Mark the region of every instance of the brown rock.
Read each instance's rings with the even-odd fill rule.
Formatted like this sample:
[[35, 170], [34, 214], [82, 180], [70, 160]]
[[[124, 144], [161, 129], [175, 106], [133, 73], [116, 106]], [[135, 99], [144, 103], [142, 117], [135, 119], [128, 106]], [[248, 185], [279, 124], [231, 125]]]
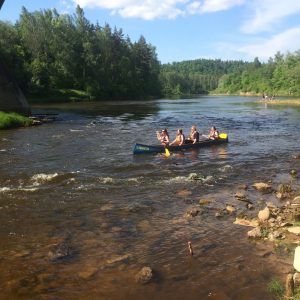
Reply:
[[248, 237], [251, 238], [258, 238], [262, 237], [262, 235], [261, 228], [259, 227], [257, 227], [247, 232]]
[[235, 209], [234, 207], [230, 205], [226, 205], [226, 211], [231, 214], [232, 213], [236, 211], [236, 207]]
[[300, 226], [296, 226], [294, 227], [289, 227], [287, 230], [291, 233], [298, 235], [300, 235]]
[[92, 277], [98, 272], [98, 268], [94, 267], [89, 267], [87, 268], [82, 271], [78, 273], [78, 276], [83, 279], [88, 279]]
[[259, 210], [258, 217], [261, 222], [263, 222], [269, 219], [270, 217], [270, 211], [268, 207], [266, 207], [266, 208], [260, 211]]
[[239, 225], [245, 226], [256, 227], [259, 225], [257, 220], [250, 220], [238, 218], [236, 218], [236, 220], [232, 223]]
[[268, 193], [272, 192], [272, 186], [270, 184], [261, 182], [257, 182], [259, 183], [254, 183], [253, 186], [255, 189], [263, 193]]
[[186, 197], [192, 195], [192, 192], [188, 190], [179, 190], [181, 191], [177, 191], [176, 195], [180, 196], [181, 197]]
[[145, 266], [136, 274], [135, 278], [138, 283], [145, 284], [150, 282], [153, 278], [153, 272], [151, 268]]
[[212, 201], [208, 199], [200, 199], [199, 202], [200, 205], [203, 205], [210, 204]]

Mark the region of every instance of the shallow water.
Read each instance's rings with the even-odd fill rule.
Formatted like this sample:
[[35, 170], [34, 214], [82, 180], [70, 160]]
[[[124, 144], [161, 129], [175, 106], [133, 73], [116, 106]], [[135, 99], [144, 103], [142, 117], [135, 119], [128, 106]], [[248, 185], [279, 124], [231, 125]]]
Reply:
[[[228, 97], [202, 97], [193, 99], [147, 101], [142, 103], [132, 102], [82, 103], [34, 107], [34, 113], [59, 113], [59, 121], [37, 127], [0, 132], [0, 255], [0, 289], [2, 298], [73, 299], [200, 299], [272, 299], [266, 288], [276, 271], [284, 272], [272, 258], [261, 258], [265, 250], [264, 246], [249, 242], [245, 236], [249, 228], [233, 225], [234, 215], [218, 219], [214, 215], [228, 203], [235, 205], [240, 213], [247, 209], [233, 197], [238, 185], [271, 180], [276, 184], [283, 181], [294, 182], [288, 174], [292, 163], [291, 155], [299, 150], [300, 124], [300, 111], [292, 108], [269, 107], [255, 102], [256, 98]], [[191, 124], [196, 124], [201, 133], [207, 133], [212, 124], [229, 134], [230, 144], [173, 154], [168, 159], [161, 155], [132, 156], [134, 142], [155, 143], [155, 131], [167, 127], [172, 137], [177, 128], [182, 127], [187, 134]], [[72, 249], [70, 257], [52, 262], [49, 257], [50, 246], [66, 240]], [[135, 274], [144, 266], [151, 266], [154, 272], [155, 281], [143, 286], [135, 282]], [[277, 201], [273, 195], [262, 195], [250, 189], [249, 196], [258, 208], [268, 200]], [[199, 210], [203, 212], [195, 217], [186, 218], [185, 212], [195, 206], [202, 197], [212, 202]], [[187, 246], [187, 241], [192, 241], [195, 255], [190, 258]], [[197, 173], [199, 180], [190, 180], [190, 173]], [[300, 168], [296, 161], [292, 167]]]

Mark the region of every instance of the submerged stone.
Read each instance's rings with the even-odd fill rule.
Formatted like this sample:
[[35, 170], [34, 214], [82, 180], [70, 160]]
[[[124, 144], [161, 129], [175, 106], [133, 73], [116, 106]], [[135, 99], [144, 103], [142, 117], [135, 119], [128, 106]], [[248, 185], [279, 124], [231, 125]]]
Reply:
[[253, 186], [255, 189], [261, 192], [266, 193], [271, 193], [272, 191], [272, 186], [270, 184], [261, 182], [257, 182], [259, 183], [254, 183]]
[[72, 250], [67, 242], [64, 242], [50, 246], [50, 249], [48, 253], [48, 257], [49, 257], [51, 261], [56, 261], [71, 257], [73, 253], [72, 254]]
[[151, 268], [145, 266], [136, 274], [135, 278], [138, 283], [145, 284], [150, 282], [153, 278], [153, 272]]

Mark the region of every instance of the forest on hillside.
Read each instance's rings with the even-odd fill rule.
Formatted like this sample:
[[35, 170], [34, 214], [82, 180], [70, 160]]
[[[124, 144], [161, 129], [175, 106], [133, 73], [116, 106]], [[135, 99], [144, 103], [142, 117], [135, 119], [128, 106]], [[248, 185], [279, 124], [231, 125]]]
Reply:
[[0, 56], [11, 73], [15, 78], [26, 95], [36, 95], [42, 99], [44, 95], [54, 95], [58, 91], [72, 90], [82, 94], [88, 99], [102, 100], [119, 99], [146, 99], [156, 97], [177, 96], [216, 93], [225, 94], [256, 94], [283, 95], [300, 95], [300, 50], [293, 53], [277, 54], [266, 62], [261, 62], [256, 57], [252, 62], [238, 61], [223, 61], [219, 59], [200, 59], [162, 64], [158, 60], [155, 47], [146, 41], [142, 35], [135, 43], [118, 28], [112, 29], [109, 24], [102, 25], [94, 24], [87, 20], [82, 9], [78, 6], [74, 14], [59, 14], [56, 9], [30, 12], [24, 7], [16, 24], [0, 21]]
[[157, 58], [155, 47], [147, 43], [142, 35], [137, 42], [132, 42], [128, 36], [124, 36], [122, 29], [112, 28], [107, 24], [102, 27], [98, 24], [92, 24], [85, 18], [83, 10], [78, 6], [74, 15], [60, 14], [55, 10], [48, 10], [29, 12], [23, 7], [18, 21], [14, 24], [6, 22], [0, 22], [0, 54], [7, 67], [14, 76], [25, 93], [37, 94], [48, 93], [58, 89], [74, 89], [84, 91], [92, 98], [101, 99], [123, 99], [130, 98], [134, 99], [151, 96], [160, 96], [160, 85], [159, 78], [160, 64]]
[[172, 94], [176, 95], [187, 94], [217, 93], [224, 94], [257, 94], [280, 95], [287, 95], [300, 96], [300, 50], [293, 53], [288, 53], [284, 55], [279, 52], [273, 57], [269, 58], [268, 62], [262, 63], [256, 57], [253, 62], [212, 60], [202, 59], [190, 61], [186, 61], [162, 65], [160, 77], [163, 94]]

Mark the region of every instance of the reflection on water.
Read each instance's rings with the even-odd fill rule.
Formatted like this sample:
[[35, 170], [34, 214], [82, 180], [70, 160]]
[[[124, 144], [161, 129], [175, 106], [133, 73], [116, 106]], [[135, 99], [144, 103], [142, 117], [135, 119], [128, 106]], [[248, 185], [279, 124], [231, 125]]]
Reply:
[[[54, 112], [60, 114], [60, 121], [38, 127], [0, 132], [0, 217], [1, 257], [0, 290], [3, 298], [42, 299], [272, 299], [265, 288], [276, 271], [284, 273], [284, 267], [275, 263], [274, 255], [263, 259], [267, 245], [250, 243], [245, 237], [248, 228], [232, 225], [236, 215], [227, 215], [220, 219], [214, 216], [228, 204], [234, 205], [240, 214], [246, 210], [244, 203], [236, 201], [234, 197], [238, 185], [244, 183], [250, 185], [257, 180], [274, 180], [277, 171], [289, 174], [289, 157], [297, 150], [300, 126], [298, 110], [266, 108], [259, 104], [250, 104], [253, 99], [236, 97], [202, 97], [188, 100], [160, 100], [144, 102], [81, 103], [34, 108], [38, 112]], [[229, 134], [230, 143], [226, 145], [174, 153], [168, 158], [163, 155], [132, 156], [132, 147], [135, 142], [156, 143], [155, 130], [167, 126], [172, 138], [178, 128], [182, 126], [187, 133], [193, 123], [205, 134], [212, 124]], [[154, 282], [144, 285], [137, 284], [135, 276], [143, 266], [151, 266], [154, 274]], [[261, 196], [250, 188], [249, 196], [256, 206], [253, 217], [264, 201], [278, 201], [273, 194]], [[195, 255], [191, 258], [186, 244], [192, 240]], [[189, 211], [199, 210], [196, 216], [191, 217]], [[207, 204], [199, 206], [199, 199], [204, 199]], [[288, 175], [280, 180], [294, 180]]]

